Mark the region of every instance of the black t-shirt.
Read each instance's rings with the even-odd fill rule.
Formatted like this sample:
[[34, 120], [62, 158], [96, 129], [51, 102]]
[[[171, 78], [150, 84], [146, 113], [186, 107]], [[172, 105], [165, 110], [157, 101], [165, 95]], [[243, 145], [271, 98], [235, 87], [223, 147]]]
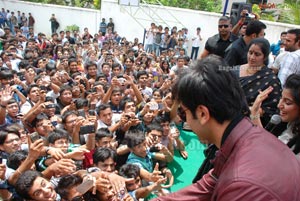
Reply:
[[221, 39], [219, 34], [216, 34], [208, 39], [205, 45], [205, 49], [211, 54], [215, 54], [224, 58], [225, 54], [225, 51], [230, 44], [237, 39], [239, 38], [233, 34], [230, 35], [229, 39], [225, 41]]

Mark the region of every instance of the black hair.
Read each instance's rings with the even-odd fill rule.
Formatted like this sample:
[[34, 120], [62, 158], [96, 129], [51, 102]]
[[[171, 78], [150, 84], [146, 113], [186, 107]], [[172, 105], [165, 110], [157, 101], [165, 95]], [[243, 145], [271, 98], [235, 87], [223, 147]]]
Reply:
[[117, 68], [121, 69], [121, 65], [118, 63], [113, 63], [112, 66], [112, 70], [116, 68]]
[[125, 98], [122, 98], [119, 105], [121, 110], [124, 111], [125, 107], [126, 104], [132, 102], [134, 103], [134, 100], [133, 99], [128, 97], [123, 97]]
[[87, 71], [90, 67], [95, 66], [97, 69], [97, 64], [94, 62], [87, 62], [85, 66], [85, 68]]
[[148, 75], [147, 71], [143, 70], [140, 71], [139, 70], [136, 76], [137, 77], [137, 81], [142, 75], [146, 75], [148, 79]]
[[102, 63], [101, 68], [102, 69], [104, 65], [108, 65], [109, 67], [110, 68], [111, 68], [111, 64], [107, 62], [103, 62], [105, 63]]
[[15, 185], [15, 189], [18, 194], [19, 195], [23, 198], [28, 200], [32, 199], [30, 195], [29, 196], [29, 191], [30, 191], [33, 185], [33, 184], [37, 177], [42, 177], [42, 175], [40, 172], [32, 170], [28, 170], [24, 172], [23, 172], [18, 179]]
[[161, 124], [156, 123], [152, 123], [148, 125], [147, 126], [147, 133], [151, 132], [153, 130], [159, 131], [159, 132], [163, 133], [163, 128], [159, 125]]
[[39, 122], [41, 122], [41, 121], [46, 119], [46, 120], [50, 119], [48, 117], [45, 113], [40, 113], [40, 115], [39, 113], [33, 121], [32, 121], [31, 125], [34, 127], [36, 127]]
[[25, 69], [29, 64], [28, 60], [23, 59], [23, 60], [20, 61], [19, 66], [18, 64], [19, 69]]
[[242, 113], [245, 98], [239, 82], [232, 72], [222, 70], [219, 66], [226, 66], [226, 64], [222, 58], [215, 55], [211, 55], [206, 58], [196, 62], [192, 67], [188, 69], [183, 73], [179, 75], [179, 79], [173, 88], [173, 92], [172, 93], [177, 100], [190, 110], [194, 118], [196, 118], [196, 111], [199, 105], [203, 105], [207, 107], [211, 116], [219, 123], [222, 123], [226, 120], [232, 120], [237, 115]]
[[74, 110], [70, 110], [65, 112], [62, 114], [62, 123], [65, 124], [66, 123], [66, 119], [71, 115], [75, 115], [78, 116], [77, 112], [73, 111]]
[[286, 31], [282, 31], [284, 32], [281, 32], [280, 36], [285, 35], [288, 33]]
[[0, 145], [3, 145], [8, 135], [8, 132], [4, 131], [0, 131]]
[[112, 150], [114, 149], [103, 147], [97, 147], [93, 155], [93, 162], [94, 164], [98, 164], [99, 162], [103, 162], [108, 159], [111, 158], [112, 158], [115, 163], [117, 160], [117, 156], [116, 151]]
[[54, 144], [57, 140], [64, 139], [68, 140], [69, 138], [68, 132], [64, 130], [60, 129], [55, 129], [55, 131], [50, 132], [47, 137], [47, 140], [49, 144]]
[[113, 138], [113, 134], [107, 129], [109, 128], [101, 128], [97, 130], [95, 134], [95, 140], [98, 141], [103, 138], [106, 137], [108, 137]]
[[182, 59], [186, 61], [186, 57], [182, 56], [178, 56], [177, 61], [181, 59]]
[[163, 113], [165, 114], [159, 114], [154, 118], [153, 123], [157, 123], [159, 124], [167, 122], [171, 122], [171, 119], [169, 114]]
[[49, 63], [51, 62], [47, 63], [45, 69], [46, 67], [46, 71], [51, 71], [56, 69], [55, 64], [56, 63]]
[[8, 100], [7, 105], [14, 104], [12, 103], [17, 103], [19, 107], [19, 103], [15, 100], [17, 99], [12, 98]]
[[125, 136], [125, 140], [127, 144], [127, 145], [129, 148], [133, 148], [138, 145], [144, 142], [145, 140], [145, 136], [143, 132], [143, 131], [136, 129], [132, 130], [130, 130], [126, 132]]
[[140, 177], [140, 170], [139, 166], [138, 166], [134, 164], [124, 164], [119, 170], [119, 175], [125, 178], [134, 178], [134, 179], [138, 177], [139, 175]]
[[254, 20], [252, 21], [249, 23], [248, 23], [245, 34], [247, 35], [245, 36], [250, 36], [252, 34], [256, 34], [258, 35], [262, 30], [267, 28], [265, 24], [262, 22], [258, 20]]
[[38, 88], [40, 87], [36, 84], [32, 84], [28, 86], [27, 90], [27, 94], [30, 94], [31, 90], [36, 87], [37, 88]]
[[87, 99], [79, 98], [77, 99], [75, 100], [77, 101], [74, 101], [76, 108], [77, 109], [83, 109], [83, 107], [87, 107], [88, 105], [88, 100]]
[[10, 154], [7, 160], [7, 166], [12, 169], [17, 170], [17, 169], [27, 157], [28, 156], [28, 152], [24, 150], [18, 150]]
[[74, 62], [77, 64], [77, 59], [73, 57], [72, 57], [68, 59], [68, 65], [69, 65]]
[[222, 21], [230, 21], [230, 18], [227, 16], [222, 16], [219, 18], [219, 22]]
[[153, 89], [152, 93], [152, 97], [155, 92], [159, 92], [159, 93], [162, 99], [164, 95], [162, 90], [157, 88]]
[[68, 91], [72, 92], [72, 87], [68, 85], [63, 85], [62, 87], [61, 85], [60, 92], [59, 90], [60, 96], [64, 91]]
[[20, 125], [16, 123], [15, 124], [11, 124], [5, 128], [5, 131], [9, 133], [10, 134], [14, 134], [18, 136], [19, 138], [20, 136], [20, 129], [22, 128], [21, 125]]
[[83, 179], [78, 175], [74, 174], [69, 174], [61, 177], [55, 190], [63, 199], [68, 200], [68, 196], [71, 188], [77, 186], [82, 183]]
[[100, 115], [100, 112], [107, 109], [107, 108], [111, 108], [112, 107], [108, 104], [100, 104], [96, 109], [97, 114]]
[[295, 42], [298, 42], [300, 39], [300, 29], [291, 29], [287, 31], [288, 34], [292, 34], [296, 35]]
[[258, 45], [260, 48], [264, 56], [264, 64], [267, 65], [268, 63], [268, 58], [270, 51], [270, 44], [267, 39], [261, 38], [256, 38], [252, 40], [251, 41], [248, 46], [248, 51], [249, 49], [252, 45]]
[[0, 74], [0, 79], [7, 79], [5, 80], [9, 79], [12, 79], [13, 78], [13, 74], [11, 70], [3, 70], [5, 71], [1, 71]]
[[[291, 93], [293, 97], [293, 100], [298, 107], [300, 108], [300, 75], [296, 74], [291, 74], [287, 79], [285, 83], [284, 88], [289, 90]], [[287, 144], [290, 148], [294, 146], [293, 151], [296, 155], [297, 154], [300, 152], [300, 117], [298, 117], [294, 122], [294, 124], [292, 128], [292, 131], [294, 135], [289, 141]]]

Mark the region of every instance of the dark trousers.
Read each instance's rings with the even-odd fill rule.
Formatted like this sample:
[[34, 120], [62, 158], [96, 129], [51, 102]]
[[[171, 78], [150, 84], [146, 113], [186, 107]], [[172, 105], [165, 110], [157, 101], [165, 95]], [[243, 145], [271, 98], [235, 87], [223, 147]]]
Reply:
[[[192, 47], [191, 58], [192, 59], [196, 60], [198, 56], [199, 47]], [[194, 59], [193, 57], [194, 55]]]

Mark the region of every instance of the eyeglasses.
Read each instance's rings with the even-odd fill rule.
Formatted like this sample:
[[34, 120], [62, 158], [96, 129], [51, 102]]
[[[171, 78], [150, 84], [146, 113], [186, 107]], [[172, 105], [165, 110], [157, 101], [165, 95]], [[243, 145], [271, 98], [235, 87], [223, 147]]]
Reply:
[[4, 142], [7, 144], [10, 144], [14, 142], [14, 141], [19, 142], [20, 140], [20, 138], [15, 138], [13, 139], [12, 139], [8, 141]]
[[77, 119], [72, 120], [65, 123], [67, 124], [71, 124], [74, 123]]
[[223, 28], [228, 28], [230, 26], [228, 24], [224, 24], [222, 25], [218, 25], [219, 28], [225, 27]]

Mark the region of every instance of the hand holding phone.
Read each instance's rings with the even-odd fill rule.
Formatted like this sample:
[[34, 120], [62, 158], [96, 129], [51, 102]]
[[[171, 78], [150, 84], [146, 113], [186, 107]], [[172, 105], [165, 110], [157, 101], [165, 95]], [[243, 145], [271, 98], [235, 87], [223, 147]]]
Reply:
[[81, 125], [79, 134], [82, 135], [91, 133], [95, 133], [95, 126], [93, 125], [84, 125], [86, 126], [82, 126]]
[[84, 180], [81, 184], [76, 187], [76, 190], [83, 195], [84, 194], [88, 191], [93, 187], [93, 182], [94, 184], [93, 180], [87, 179], [89, 180]]
[[31, 134], [30, 133], [30, 138], [32, 143], [33, 143], [39, 139], [40, 139], [40, 135], [36, 132], [35, 132]]

